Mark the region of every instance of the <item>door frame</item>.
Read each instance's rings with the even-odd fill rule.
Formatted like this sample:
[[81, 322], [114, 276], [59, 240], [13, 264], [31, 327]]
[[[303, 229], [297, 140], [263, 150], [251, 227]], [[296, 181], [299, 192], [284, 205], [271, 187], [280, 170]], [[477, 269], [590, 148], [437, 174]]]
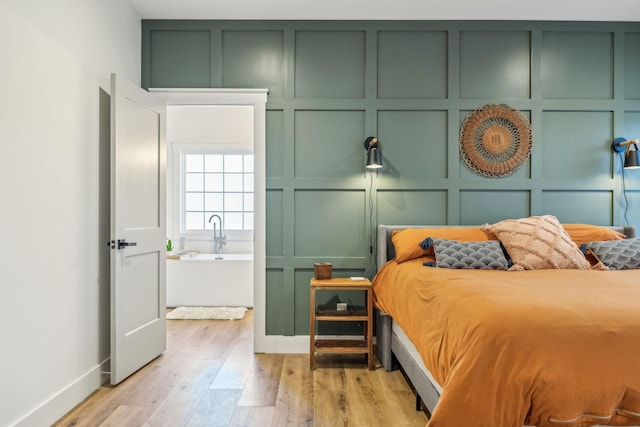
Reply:
[[149, 88], [149, 92], [153, 93], [165, 100], [167, 106], [178, 105], [210, 105], [253, 106], [254, 134], [253, 146], [254, 158], [254, 260], [253, 266], [254, 288], [253, 339], [253, 349], [255, 353], [283, 352], [272, 344], [272, 340], [266, 335], [266, 106], [268, 89], [195, 89], [173, 88]]

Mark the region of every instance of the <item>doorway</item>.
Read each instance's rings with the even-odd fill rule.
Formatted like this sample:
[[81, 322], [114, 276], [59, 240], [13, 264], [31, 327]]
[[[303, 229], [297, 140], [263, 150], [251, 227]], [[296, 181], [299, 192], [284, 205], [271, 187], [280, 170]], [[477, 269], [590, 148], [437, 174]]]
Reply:
[[253, 284], [253, 295], [254, 309], [253, 322], [254, 326], [253, 341], [254, 353], [265, 352], [266, 344], [266, 281], [265, 275], [266, 261], [266, 126], [266, 111], [267, 89], [160, 89], [152, 88], [148, 90], [166, 101], [169, 112], [173, 106], [248, 106], [252, 108], [252, 122], [254, 166], [254, 189]]

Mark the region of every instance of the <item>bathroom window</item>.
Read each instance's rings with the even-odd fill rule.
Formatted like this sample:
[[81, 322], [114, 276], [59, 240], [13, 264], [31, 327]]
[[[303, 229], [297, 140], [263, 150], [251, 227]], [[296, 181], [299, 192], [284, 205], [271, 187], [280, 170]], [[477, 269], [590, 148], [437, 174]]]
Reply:
[[231, 154], [182, 152], [182, 179], [181, 228], [186, 232], [194, 232], [212, 230], [214, 225], [208, 221], [211, 215], [217, 214], [222, 218], [225, 231], [253, 231], [254, 201], [254, 154], [237, 153]]

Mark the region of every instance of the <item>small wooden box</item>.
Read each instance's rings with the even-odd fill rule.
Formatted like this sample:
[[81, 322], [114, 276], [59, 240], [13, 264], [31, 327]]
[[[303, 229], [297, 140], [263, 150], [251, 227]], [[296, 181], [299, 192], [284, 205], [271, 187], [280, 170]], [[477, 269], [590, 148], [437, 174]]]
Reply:
[[314, 263], [314, 278], [318, 280], [324, 280], [331, 279], [332, 275], [332, 263]]

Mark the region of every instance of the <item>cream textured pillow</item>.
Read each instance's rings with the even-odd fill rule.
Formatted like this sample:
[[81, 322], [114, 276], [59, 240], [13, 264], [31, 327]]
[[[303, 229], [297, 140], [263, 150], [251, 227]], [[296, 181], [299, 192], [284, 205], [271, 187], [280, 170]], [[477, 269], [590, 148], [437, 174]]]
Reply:
[[518, 219], [505, 220], [492, 225], [484, 224], [483, 229], [495, 234], [502, 243], [513, 261], [513, 265], [510, 270], [564, 269], [589, 269], [590, 265], [583, 254], [564, 229], [556, 217], [551, 215], [545, 215]]

